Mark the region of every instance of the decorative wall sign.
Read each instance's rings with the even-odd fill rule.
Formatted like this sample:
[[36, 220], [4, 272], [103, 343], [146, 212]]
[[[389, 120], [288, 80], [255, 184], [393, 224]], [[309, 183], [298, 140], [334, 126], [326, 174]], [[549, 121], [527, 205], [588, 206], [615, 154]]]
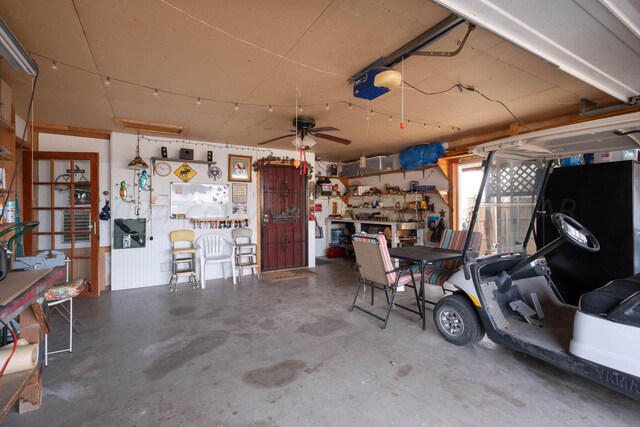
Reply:
[[216, 167], [217, 162], [213, 162], [208, 164], [208, 168], [207, 173], [208, 177], [214, 180], [214, 181], [220, 179], [222, 176], [222, 171], [217, 165]]
[[232, 214], [246, 214], [247, 212], [248, 184], [238, 184], [234, 183], [232, 186]]
[[252, 158], [251, 156], [247, 156], [229, 155], [228, 181], [251, 182], [251, 162]]
[[190, 165], [189, 165], [185, 163], [175, 170], [174, 174], [180, 178], [183, 182], [188, 182], [197, 175], [197, 174]]

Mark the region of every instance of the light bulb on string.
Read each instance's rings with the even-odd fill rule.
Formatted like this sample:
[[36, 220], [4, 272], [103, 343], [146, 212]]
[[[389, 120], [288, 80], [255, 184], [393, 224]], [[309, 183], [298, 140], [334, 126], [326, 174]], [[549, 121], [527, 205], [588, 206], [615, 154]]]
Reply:
[[327, 110], [330, 110], [330, 107], [328, 103], [325, 105], [325, 109]]
[[389, 121], [392, 122], [393, 118], [390, 114], [389, 119]]
[[109, 76], [106, 77], [104, 82], [105, 86], [110, 86], [111, 82], [111, 80]]
[[201, 98], [199, 97], [197, 97], [196, 103], [198, 106], [201, 105], [202, 101], [201, 103]]
[[268, 108], [268, 112], [271, 112], [269, 113], [273, 112], [273, 110], [272, 105], [269, 105]]
[[239, 110], [239, 106], [237, 102], [234, 104], [234, 110], [237, 111]]
[[299, 112], [303, 112], [303, 108], [301, 104], [298, 109]]
[[155, 88], [154, 91], [154, 96], [157, 97], [159, 96], [159, 93], [157, 88]]
[[58, 69], [58, 65], [56, 60], [52, 60], [51, 68], [53, 71], [57, 71]]
[[375, 113], [374, 110], [370, 110], [370, 114], [372, 117]]
[[348, 105], [348, 109], [351, 110], [353, 109], [352, 103], [349, 103]]

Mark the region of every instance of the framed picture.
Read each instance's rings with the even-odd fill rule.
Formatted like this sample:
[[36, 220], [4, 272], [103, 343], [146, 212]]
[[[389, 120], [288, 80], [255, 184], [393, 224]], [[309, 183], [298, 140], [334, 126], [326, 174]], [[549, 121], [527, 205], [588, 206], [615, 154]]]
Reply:
[[228, 155], [229, 162], [228, 169], [228, 181], [251, 182], [251, 178], [252, 166], [252, 157], [250, 156]]

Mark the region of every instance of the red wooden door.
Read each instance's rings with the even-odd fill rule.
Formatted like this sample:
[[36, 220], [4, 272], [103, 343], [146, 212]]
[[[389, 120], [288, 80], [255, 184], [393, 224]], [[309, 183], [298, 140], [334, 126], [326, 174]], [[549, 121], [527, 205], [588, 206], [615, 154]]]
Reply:
[[261, 167], [261, 198], [262, 216], [261, 239], [261, 271], [266, 271], [307, 266], [307, 238], [308, 230], [306, 217], [307, 207], [307, 194], [306, 177], [300, 174], [299, 169], [288, 166], [267, 165]]

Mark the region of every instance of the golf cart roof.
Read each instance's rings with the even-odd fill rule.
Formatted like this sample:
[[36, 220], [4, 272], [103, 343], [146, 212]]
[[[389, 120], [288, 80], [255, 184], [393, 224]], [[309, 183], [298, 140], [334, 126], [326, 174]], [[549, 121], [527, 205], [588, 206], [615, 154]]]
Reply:
[[631, 149], [640, 149], [640, 112], [589, 121], [505, 138], [476, 146], [471, 151], [475, 154], [485, 157], [494, 150], [496, 156], [517, 159], [529, 159], [536, 158], [549, 159], [568, 157], [580, 154]]

